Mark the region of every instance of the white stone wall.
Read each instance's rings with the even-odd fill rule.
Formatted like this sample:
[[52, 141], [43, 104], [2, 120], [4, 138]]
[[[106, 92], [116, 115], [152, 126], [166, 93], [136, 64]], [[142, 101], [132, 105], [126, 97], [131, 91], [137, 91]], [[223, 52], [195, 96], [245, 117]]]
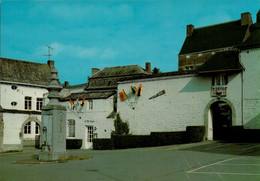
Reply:
[[[97, 138], [110, 138], [111, 132], [114, 130], [113, 119], [108, 119], [107, 117], [113, 110], [113, 96], [112, 96], [107, 99], [94, 99], [93, 102], [93, 110], [89, 109], [89, 103], [87, 99], [86, 102], [81, 111], [73, 110], [71, 110], [71, 105], [69, 101], [63, 102], [62, 103], [63, 106], [66, 106], [67, 110], [67, 120], [71, 119], [75, 120], [75, 128], [76, 132], [75, 134], [75, 138], [80, 139], [84, 140], [83, 141], [82, 149], [87, 149], [92, 147], [92, 144], [87, 142], [87, 126], [93, 126], [94, 130], [94, 134], [97, 135]], [[67, 136], [68, 134], [68, 127], [67, 129]], [[79, 100], [79, 104], [81, 101], [83, 100]], [[73, 102], [76, 104], [76, 101]]]
[[[118, 92], [120, 92], [124, 89], [126, 93], [131, 92], [131, 86], [135, 86], [139, 87], [139, 84], [142, 84], [143, 89], [141, 97], [135, 96], [130, 99], [129, 98], [125, 101], [121, 101], [118, 95], [118, 111], [121, 115], [122, 119], [129, 122], [130, 130], [133, 134], [142, 135], [150, 134], [150, 132], [159, 131], [186, 131], [186, 126], [205, 125], [205, 117], [207, 117], [210, 102], [218, 99], [211, 96], [211, 76], [205, 75], [207, 76], [177, 76], [137, 80], [119, 83], [118, 88]], [[234, 107], [235, 115], [234, 125], [242, 125], [241, 118], [241, 78], [240, 74], [234, 74], [229, 76], [228, 93], [226, 99], [230, 101]], [[162, 90], [165, 90], [166, 94], [150, 100], [148, 99]], [[131, 104], [136, 104], [135, 110], [131, 108]]]
[[[37, 98], [43, 98], [43, 94], [48, 92], [48, 90], [44, 88], [27, 86], [14, 84], [5, 84], [1, 83], [0, 86], [0, 105], [2, 105], [2, 107], [6, 109], [25, 110], [24, 108], [24, 104], [25, 100], [24, 100], [26, 96], [32, 97], [32, 110], [36, 110], [36, 102]], [[17, 85], [17, 89], [15, 90], [11, 89], [12, 85]], [[17, 102], [17, 104], [16, 106], [12, 106], [11, 103], [13, 102]]]
[[260, 129], [260, 49], [258, 48], [259, 49], [246, 50], [241, 52], [240, 59], [245, 69], [243, 77], [244, 79], [244, 113], [244, 124], [245, 128], [250, 129]]

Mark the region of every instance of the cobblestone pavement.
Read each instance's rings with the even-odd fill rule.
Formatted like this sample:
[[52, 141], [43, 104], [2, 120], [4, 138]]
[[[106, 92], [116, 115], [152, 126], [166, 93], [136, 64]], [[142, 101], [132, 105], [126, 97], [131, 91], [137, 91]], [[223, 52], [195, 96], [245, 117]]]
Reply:
[[41, 181], [64, 180], [62, 181], [86, 180], [90, 181], [94, 180], [136, 180], [148, 180], [155, 181], [160, 180], [193, 181], [219, 181], [232, 180], [241, 181], [247, 180], [249, 181], [260, 180], [260, 144], [252, 143], [233, 143], [211, 142], [203, 142], [191, 144], [166, 146], [162, 147], [141, 148], [120, 150], [108, 150], [104, 151], [88, 150], [68, 150], [69, 155], [78, 156], [92, 156], [92, 158], [84, 160], [76, 160], [65, 163], [33, 164], [18, 164], [14, 162], [29, 159], [36, 158], [40, 151], [30, 147], [25, 147], [23, 152], [4, 153], [0, 153], [0, 181], [24, 180], [29, 181], [34, 180]]

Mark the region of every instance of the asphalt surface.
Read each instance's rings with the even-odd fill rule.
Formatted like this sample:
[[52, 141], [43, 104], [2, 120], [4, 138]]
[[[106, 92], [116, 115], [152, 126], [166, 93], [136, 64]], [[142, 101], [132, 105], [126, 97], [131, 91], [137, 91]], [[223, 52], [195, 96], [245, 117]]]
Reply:
[[255, 181], [260, 180], [260, 143], [233, 143], [211, 142], [204, 142], [191, 144], [166, 146], [162, 147], [141, 148], [120, 150], [109, 150], [105, 151], [89, 150], [68, 150], [69, 155], [78, 156], [92, 156], [92, 158], [84, 160], [76, 160], [65, 163], [31, 164], [18, 164], [15, 162], [35, 158], [40, 151], [26, 146], [23, 153], [0, 153], [0, 181], [24, 180], [29, 181], [33, 180], [42, 181], [64, 181], [85, 180], [89, 181], [96, 180], [118, 180], [126, 181], [130, 180], [139, 181], [148, 180], [155, 181], [159, 180], [194, 181], [224, 181], [228, 180], [243, 181]]

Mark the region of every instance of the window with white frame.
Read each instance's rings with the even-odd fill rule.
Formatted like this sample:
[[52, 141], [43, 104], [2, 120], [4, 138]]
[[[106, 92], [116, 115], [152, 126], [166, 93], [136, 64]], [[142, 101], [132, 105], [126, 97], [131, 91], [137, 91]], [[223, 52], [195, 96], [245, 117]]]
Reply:
[[28, 122], [24, 127], [24, 134], [31, 134], [31, 122]]
[[70, 119], [69, 121], [68, 119], [68, 137], [75, 137], [75, 120]]
[[89, 110], [92, 110], [93, 108], [93, 100], [89, 100], [88, 102], [89, 106], [88, 105]]
[[87, 142], [93, 142], [93, 126], [87, 126], [88, 132], [87, 138]]
[[36, 106], [36, 110], [41, 110], [43, 103], [43, 98], [37, 98]]
[[23, 107], [27, 110], [31, 110], [32, 108], [32, 97], [25, 97], [25, 107]]
[[219, 74], [221, 75], [217, 75], [213, 76], [212, 81], [212, 86], [224, 86], [228, 84], [228, 75], [226, 74]]

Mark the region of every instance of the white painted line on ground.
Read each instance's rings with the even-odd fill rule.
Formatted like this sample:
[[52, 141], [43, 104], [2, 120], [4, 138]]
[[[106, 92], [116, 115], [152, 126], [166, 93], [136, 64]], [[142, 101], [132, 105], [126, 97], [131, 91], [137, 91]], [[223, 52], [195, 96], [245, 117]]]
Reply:
[[221, 161], [206, 165], [200, 167], [189, 171], [186, 173], [191, 173], [201, 169], [204, 168], [215, 165], [226, 162], [232, 160], [239, 159], [237, 158], [231, 158], [229, 159], [223, 160]]
[[222, 175], [239, 175], [254, 176], [260, 176], [260, 174], [254, 173], [250, 174], [252, 173], [232, 173], [218, 172], [191, 172], [194, 174], [212, 174], [217, 175], [215, 174]]

